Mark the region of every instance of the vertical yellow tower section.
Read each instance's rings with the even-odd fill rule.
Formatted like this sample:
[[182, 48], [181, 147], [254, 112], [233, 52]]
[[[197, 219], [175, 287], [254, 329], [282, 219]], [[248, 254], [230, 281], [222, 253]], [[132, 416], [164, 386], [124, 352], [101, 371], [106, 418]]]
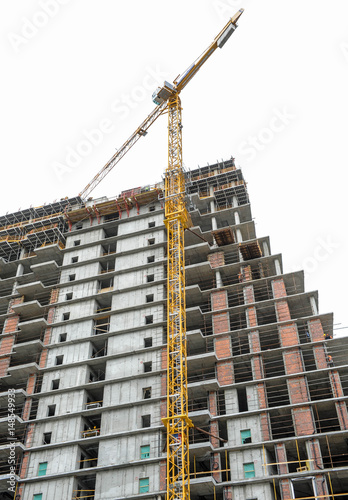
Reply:
[[168, 166], [165, 176], [165, 220], [168, 241], [167, 276], [167, 340], [168, 346], [167, 365], [167, 418], [163, 419], [167, 429], [167, 500], [190, 500], [189, 477], [189, 428], [192, 424], [188, 417], [187, 373], [186, 352], [186, 324], [184, 230], [190, 225], [188, 213], [185, 204], [185, 181], [182, 163], [181, 103], [178, 93], [168, 100]]

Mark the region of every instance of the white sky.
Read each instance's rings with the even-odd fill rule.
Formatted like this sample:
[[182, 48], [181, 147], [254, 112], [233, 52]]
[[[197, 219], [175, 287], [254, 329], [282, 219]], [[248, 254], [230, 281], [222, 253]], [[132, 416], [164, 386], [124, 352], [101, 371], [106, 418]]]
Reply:
[[[1, 57], [0, 104], [2, 191], [0, 201], [0, 214], [68, 196], [77, 195], [153, 108], [151, 93], [165, 79], [171, 82], [193, 62], [240, 7], [246, 8], [237, 30], [222, 50], [217, 51], [182, 93], [184, 134], [184, 162], [188, 169], [234, 156], [247, 180], [258, 236], [270, 235], [273, 253], [282, 252], [285, 271], [306, 269], [306, 290], [319, 290], [320, 313], [334, 312], [337, 327], [348, 326], [346, 285], [348, 276], [345, 260], [348, 236], [344, 223], [347, 209], [348, 33], [348, 0], [243, 0], [127, 0], [0, 0]], [[116, 195], [122, 190], [158, 181], [167, 165], [166, 119], [162, 116], [148, 133], [93, 192], [94, 197]], [[86, 136], [99, 127], [99, 144], [86, 146]], [[69, 165], [67, 157], [74, 149], [75, 163]], [[336, 334], [347, 334], [348, 330], [337, 330]]]

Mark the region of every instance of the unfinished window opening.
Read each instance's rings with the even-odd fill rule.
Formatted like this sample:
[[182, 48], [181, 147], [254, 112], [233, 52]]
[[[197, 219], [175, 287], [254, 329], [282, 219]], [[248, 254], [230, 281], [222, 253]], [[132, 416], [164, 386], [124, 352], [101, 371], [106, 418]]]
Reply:
[[104, 230], [104, 236], [105, 238], [109, 238], [114, 237], [118, 235], [118, 226], [116, 225], [109, 225], [111, 226], [105, 229]]
[[257, 313], [257, 324], [261, 326], [261, 325], [265, 325], [275, 323], [277, 323], [277, 319], [275, 311], [275, 307], [272, 305], [273, 306], [261, 307], [263, 306], [258, 307], [256, 311]]
[[119, 214], [118, 212], [115, 212], [108, 214], [104, 216], [104, 222], [110, 222], [108, 221], [118, 220], [119, 218]]
[[82, 245], [81, 244], [81, 240], [75, 240], [73, 243], [75, 247], [78, 246]]
[[93, 329], [94, 331], [94, 335], [104, 334], [105, 333], [109, 332], [110, 324], [110, 316], [105, 316], [107, 317], [103, 317], [96, 320], [94, 320], [94, 325]]
[[238, 388], [237, 390], [237, 394], [238, 402], [239, 412], [244, 412], [248, 411], [248, 403], [247, 399], [246, 388], [245, 387], [243, 388]]
[[152, 256], [148, 256], [147, 259], [147, 263], [151, 263], [155, 262], [155, 257], [153, 254]]
[[141, 460], [148, 458], [150, 458], [150, 445], [144, 445], [140, 447], [140, 456]]
[[70, 312], [66, 312], [68, 313], [63, 313], [62, 318], [63, 321], [68, 321], [70, 317]]
[[264, 363], [264, 367], [265, 373], [267, 378], [285, 375], [285, 371], [284, 362], [282, 355], [283, 354], [272, 354], [271, 358], [266, 355], [263, 359]]
[[154, 301], [154, 294], [150, 294], [146, 295], [146, 302], [149, 303]]
[[152, 275], [147, 275], [147, 282], [150, 283], [148, 282], [153, 282], [154, 280], [154, 274], [150, 274]]
[[156, 208], [155, 206], [150, 206], [149, 208], [149, 212], [154, 212]]
[[253, 377], [251, 365], [251, 359], [247, 359], [245, 360], [234, 361], [234, 373], [235, 383], [249, 381], [253, 380]]
[[155, 243], [155, 238], [152, 238], [148, 239], [148, 245], [154, 245]]
[[232, 336], [232, 348], [233, 356], [236, 356], [244, 354], [248, 354], [250, 351], [248, 335], [246, 334], [240, 334], [238, 331], [238, 334]]
[[251, 434], [251, 430], [249, 429], [245, 429], [247, 430], [242, 430], [240, 431], [241, 437], [241, 442], [244, 446], [244, 444], [248, 444], [252, 442]]
[[225, 391], [223, 390], [219, 390], [218, 393], [217, 397], [218, 409], [218, 415], [225, 415], [226, 413], [226, 406], [225, 395]]
[[76, 277], [76, 274], [70, 274], [68, 278], [70, 282], [73, 281], [75, 281]]
[[145, 362], [143, 366], [144, 366], [144, 370], [145, 374], [147, 372], [151, 372], [152, 370], [152, 361], [148, 362]]
[[155, 227], [156, 224], [155, 221], [152, 221], [148, 223], [148, 227], [151, 228]]
[[325, 404], [317, 404], [313, 406], [313, 413], [315, 421], [316, 428], [318, 433], [324, 433], [336, 431], [340, 431], [340, 426], [335, 405], [333, 402], [329, 402]]
[[304, 497], [314, 498], [315, 496], [314, 490], [313, 487], [313, 480], [308, 478], [308, 479], [297, 478], [295, 479], [291, 479], [292, 489], [293, 487], [294, 497], [292, 498], [306, 498]]
[[152, 388], [150, 387], [145, 387], [147, 388], [143, 388], [142, 391], [143, 399], [150, 399], [151, 397], [152, 392]]
[[154, 323], [153, 322], [153, 315], [147, 315], [149, 316], [145, 316], [145, 323], [146, 325]]
[[82, 222], [78, 222], [77, 224], [76, 222], [75, 229], [80, 230], [78, 229], [82, 229], [83, 225], [83, 224]]
[[280, 439], [295, 436], [292, 415], [290, 410], [286, 409], [283, 409], [270, 413], [270, 420], [272, 435], [273, 439]]
[[145, 415], [141, 416], [141, 422], [142, 428], [145, 428], [150, 427], [151, 423], [151, 415], [147, 414], [149, 415]]
[[66, 342], [67, 340], [67, 333], [63, 333], [59, 335], [59, 343]]
[[47, 433], [43, 433], [43, 443], [44, 445], [52, 443], [51, 442], [52, 436], [52, 432], [45, 432]]
[[60, 379], [54, 379], [56, 380], [52, 380], [51, 387], [52, 390], [56, 390], [59, 389], [60, 381]]
[[78, 262], [79, 258], [78, 256], [75, 256], [71, 258], [71, 263], [73, 264]]
[[62, 365], [63, 363], [63, 361], [64, 355], [58, 355], [60, 356], [56, 356], [55, 361], [55, 365]]
[[116, 252], [116, 242], [114, 242], [112, 243], [103, 245], [102, 248], [102, 253], [103, 257], [105, 255], [115, 254]]
[[153, 343], [153, 341], [152, 337], [147, 337], [149, 338], [144, 338], [144, 347], [147, 348], [152, 347]]
[[263, 351], [271, 349], [275, 349], [280, 347], [279, 334], [277, 328], [275, 327], [276, 328], [271, 328], [264, 332], [261, 331], [260, 334], [259, 339], [260, 337], [261, 350]]
[[73, 296], [73, 292], [68, 293], [66, 294], [65, 298], [67, 301], [72, 300]]
[[317, 375], [314, 379], [308, 377], [307, 381], [311, 400], [313, 401], [316, 400], [328, 399], [333, 397], [331, 386], [329, 378], [327, 374], [321, 374], [319, 378]]
[[268, 406], [271, 407], [289, 405], [290, 403], [288, 388], [286, 380], [277, 380], [275, 381], [267, 381], [266, 386]]
[[230, 330], [232, 331], [239, 330], [247, 328], [247, 325], [245, 313], [241, 313], [243, 314], [231, 314], [230, 317]]
[[33, 496], [33, 500], [43, 500], [43, 498], [42, 493], [38, 493], [40, 494], [34, 494]]
[[56, 406], [55, 404], [53, 405], [48, 405], [47, 416], [54, 416], [56, 411]]
[[113, 288], [114, 279], [112, 278], [108, 278], [110, 279], [99, 280], [98, 283], [98, 293], [104, 293], [112, 290]]

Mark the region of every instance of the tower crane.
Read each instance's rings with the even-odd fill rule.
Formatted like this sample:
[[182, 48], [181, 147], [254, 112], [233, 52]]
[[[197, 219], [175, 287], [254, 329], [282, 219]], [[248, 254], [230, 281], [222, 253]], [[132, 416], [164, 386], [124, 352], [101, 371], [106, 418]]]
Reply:
[[218, 47], [222, 48], [238, 26], [237, 22], [245, 9], [240, 9], [228, 22], [205, 51], [190, 65], [186, 71], [178, 76], [172, 84], [166, 81], [162, 87], [157, 88], [152, 97], [156, 107], [125, 142], [121, 147], [78, 195], [85, 199], [92, 191], [142, 136], [146, 135], [148, 130], [160, 115], [168, 112], [168, 164], [165, 174], [165, 223], [167, 230], [167, 394], [167, 417], [162, 419], [167, 431], [167, 500], [190, 500], [189, 439], [189, 428], [194, 426], [188, 416], [187, 370], [186, 355], [186, 316], [185, 283], [184, 230], [190, 227], [190, 218], [185, 203], [185, 180], [182, 161], [182, 123], [180, 93]]

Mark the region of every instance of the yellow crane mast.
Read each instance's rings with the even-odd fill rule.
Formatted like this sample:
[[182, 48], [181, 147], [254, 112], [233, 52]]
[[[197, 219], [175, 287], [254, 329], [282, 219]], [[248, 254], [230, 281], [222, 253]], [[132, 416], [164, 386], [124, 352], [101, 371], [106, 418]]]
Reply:
[[229, 21], [199, 58], [171, 84], [167, 82], [153, 93], [153, 100], [157, 106], [85, 188], [79, 195], [85, 199], [91, 192], [139, 139], [146, 134], [148, 129], [161, 114], [168, 112], [168, 165], [165, 175], [165, 223], [167, 230], [167, 367], [167, 416], [162, 420], [167, 430], [167, 500], [190, 500], [189, 428], [193, 426], [188, 416], [188, 402], [187, 379], [185, 275], [184, 232], [191, 225], [185, 202], [185, 180], [182, 161], [182, 125], [180, 93], [192, 78], [218, 47], [222, 48], [237, 27], [237, 22], [244, 10], [240, 9]]

